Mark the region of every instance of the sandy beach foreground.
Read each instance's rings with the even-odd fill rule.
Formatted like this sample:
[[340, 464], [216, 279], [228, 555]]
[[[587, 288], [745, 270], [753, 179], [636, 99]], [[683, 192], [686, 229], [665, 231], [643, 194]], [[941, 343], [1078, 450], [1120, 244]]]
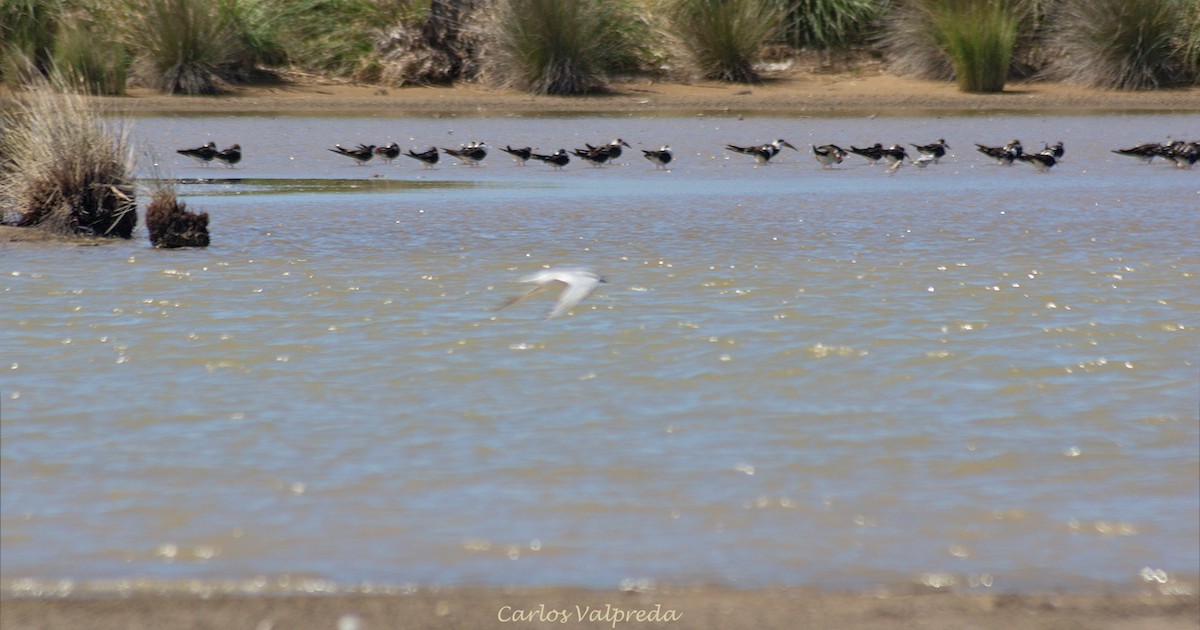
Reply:
[[0, 627], [9, 630], [108, 628], [145, 629], [172, 628], [327, 630], [349, 628], [360, 630], [474, 628], [673, 628], [703, 630], [842, 628], [847, 629], [1007, 629], [1180, 630], [1200, 627], [1200, 597], [1194, 595], [1123, 594], [1119, 595], [1028, 595], [919, 593], [904, 595], [829, 593], [804, 589], [734, 590], [708, 587], [633, 593], [559, 588], [519, 590], [469, 588], [387, 595], [286, 596], [178, 596], [138, 595], [124, 598], [10, 599], [0, 600]]

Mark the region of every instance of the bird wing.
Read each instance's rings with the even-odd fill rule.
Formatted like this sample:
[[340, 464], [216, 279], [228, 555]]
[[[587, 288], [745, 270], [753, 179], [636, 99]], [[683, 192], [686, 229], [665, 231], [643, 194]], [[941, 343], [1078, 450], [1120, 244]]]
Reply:
[[529, 298], [544, 292], [553, 286], [563, 284], [559, 281], [549, 281], [541, 283], [524, 293], [509, 298], [499, 305], [495, 310], [498, 311], [513, 305], [521, 303]]
[[595, 290], [600, 278], [591, 275], [572, 277], [570, 281], [559, 280], [560, 283], [565, 282], [566, 288], [560, 295], [555, 305], [546, 318], [553, 319], [565, 314], [589, 296]]

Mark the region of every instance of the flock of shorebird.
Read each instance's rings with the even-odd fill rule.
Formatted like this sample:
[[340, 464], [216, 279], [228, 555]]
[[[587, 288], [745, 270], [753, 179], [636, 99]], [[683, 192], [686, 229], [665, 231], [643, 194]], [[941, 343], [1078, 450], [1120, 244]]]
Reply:
[[[894, 172], [907, 162], [921, 168], [940, 162], [950, 147], [943, 138], [929, 144], [912, 144], [920, 156], [911, 158], [904, 146], [897, 144], [885, 147], [880, 142], [862, 149], [853, 145], [846, 150], [836, 144], [810, 145], [814, 158], [825, 168], [833, 168], [851, 154], [861, 156], [873, 164], [884, 160], [888, 165], [888, 172]], [[362, 143], [352, 149], [337, 145], [329, 151], [351, 158], [361, 166], [376, 157], [387, 163], [403, 154], [422, 163], [426, 169], [433, 169], [444, 153], [467, 165], [478, 166], [487, 156], [490, 148], [485, 142], [469, 142], [456, 149], [432, 147], [422, 151], [411, 149], [404, 152], [396, 142], [381, 146]], [[546, 163], [558, 170], [570, 164], [573, 155], [594, 166], [600, 166], [621, 157], [623, 148], [632, 148], [624, 139], [616, 138], [610, 142], [597, 145], [585, 144], [585, 148], [572, 150], [560, 149], [552, 153], [537, 153], [530, 147], [505, 146], [500, 150], [510, 155], [521, 165], [532, 159]], [[1018, 139], [1001, 146], [975, 145], [978, 151], [1007, 167], [1017, 161], [1027, 162], [1041, 171], [1048, 171], [1062, 160], [1065, 150], [1063, 142], [1059, 141], [1035, 153], [1027, 153]], [[1158, 156], [1180, 168], [1191, 168], [1200, 158], [1200, 142], [1175, 140], [1165, 143], [1149, 143], [1126, 149], [1116, 149], [1113, 153], [1140, 158], [1148, 163]], [[217, 150], [215, 143], [210, 141], [203, 146], [176, 151], [206, 164], [215, 160], [232, 167], [242, 159], [241, 146], [235, 144], [223, 150]], [[800, 150], [782, 138], [765, 144], [745, 146], [728, 144], [725, 150], [754, 157], [759, 164], [768, 164], [784, 147]], [[672, 149], [664, 144], [660, 149], [641, 150], [643, 156], [659, 169], [666, 169], [673, 159]]]

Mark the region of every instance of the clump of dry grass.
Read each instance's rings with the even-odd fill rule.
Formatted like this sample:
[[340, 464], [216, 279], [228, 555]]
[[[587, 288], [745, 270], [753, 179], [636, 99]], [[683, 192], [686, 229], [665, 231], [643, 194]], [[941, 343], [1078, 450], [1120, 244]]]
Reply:
[[760, 78], [754, 67], [765, 45], [779, 30], [782, 24], [782, 15], [773, 4], [760, 0], [674, 0], [668, 9], [671, 32], [678, 38], [691, 61], [704, 77], [728, 82], [747, 83], [757, 82]]
[[1188, 38], [1195, 44], [1198, 36], [1190, 30], [1200, 28], [1189, 22], [1195, 4], [1181, 0], [1063, 0], [1055, 18], [1055, 26], [1051, 35], [1052, 44], [1061, 50], [1047, 73], [1053, 78], [1093, 87], [1120, 89], [1144, 89], [1189, 81]]
[[208, 214], [203, 212], [197, 213], [186, 210], [186, 204], [178, 200], [172, 187], [164, 185], [156, 185], [150, 192], [150, 201], [146, 209], [145, 219], [151, 244], [158, 248], [205, 247], [210, 243], [208, 228]]
[[133, 182], [134, 158], [128, 147], [128, 131], [106, 120], [81, 97], [63, 85], [40, 80], [16, 95], [14, 106], [7, 111], [0, 126], [0, 206], [7, 215], [14, 215], [17, 226], [34, 227], [62, 234], [76, 234], [130, 238], [137, 221]]

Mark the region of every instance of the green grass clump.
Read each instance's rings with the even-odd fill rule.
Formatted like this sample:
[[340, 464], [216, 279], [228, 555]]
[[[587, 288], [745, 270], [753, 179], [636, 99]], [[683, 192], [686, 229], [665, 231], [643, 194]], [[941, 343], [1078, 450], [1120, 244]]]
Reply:
[[630, 18], [622, 10], [622, 5], [612, 0], [571, 1], [557, 0], [499, 0], [482, 29], [487, 36], [481, 55], [483, 75], [492, 82], [537, 94], [562, 95], [584, 94], [604, 90], [609, 73], [628, 59], [627, 29]]
[[132, 174], [135, 166], [125, 130], [116, 129], [80, 96], [44, 80], [36, 80], [16, 96], [15, 104], [5, 115], [0, 127], [0, 204], [6, 215], [16, 215], [15, 225], [40, 228], [58, 234], [130, 237], [137, 221]]
[[99, 35], [89, 23], [77, 21], [60, 29], [55, 40], [53, 55], [53, 72], [61, 76], [63, 83], [77, 85], [84, 91], [91, 94], [120, 95], [125, 93], [129, 59], [124, 47], [119, 41]]
[[943, 0], [934, 6], [934, 25], [954, 69], [955, 80], [960, 90], [966, 92], [998, 92], [1003, 90], [1013, 55], [1020, 19], [1005, 0]]
[[907, 0], [898, 4], [886, 19], [880, 41], [892, 71], [900, 74], [935, 80], [955, 80], [961, 90], [971, 92], [993, 92], [1002, 90], [1013, 62], [1021, 26], [1030, 24], [1030, 7], [1035, 0]]
[[274, 31], [273, 39], [279, 43], [289, 64], [316, 73], [353, 77], [360, 80], [371, 81], [378, 79], [381, 66], [376, 54], [376, 42], [386, 28], [412, 18], [413, 11], [420, 11], [419, 5], [429, 0], [399, 0], [388, 2], [373, 0], [258, 0], [266, 5]]
[[764, 0], [675, 0], [670, 10], [669, 20], [672, 32], [677, 36], [697, 69], [705, 78], [738, 83], [756, 83], [760, 78], [754, 66], [764, 46], [778, 31], [781, 25], [781, 14], [773, 4]]
[[882, 15], [886, 7], [882, 0], [772, 0], [778, 11], [783, 17], [781, 31], [784, 42], [795, 48], [807, 48], [820, 50], [839, 49], [862, 43], [869, 29]]
[[222, 92], [225, 68], [236, 52], [236, 37], [227, 12], [222, 10], [223, 1], [197, 0], [130, 0], [128, 19], [124, 29], [127, 40], [137, 54], [141, 69], [150, 84], [166, 93], [175, 94], [214, 94]]
[[1200, 54], [1188, 51], [1188, 40], [1196, 45], [1195, 22], [1189, 23], [1189, 7], [1194, 7], [1194, 0], [1064, 0], [1055, 17], [1055, 25], [1051, 38], [1052, 44], [1062, 50], [1047, 73], [1054, 78], [1087, 86], [1116, 89], [1143, 89], [1188, 81], [1187, 56]]
[[9, 84], [20, 84], [28, 76], [31, 66], [37, 73], [45, 73], [50, 69], [55, 34], [62, 16], [63, 8], [60, 0], [0, 0], [0, 76]]

